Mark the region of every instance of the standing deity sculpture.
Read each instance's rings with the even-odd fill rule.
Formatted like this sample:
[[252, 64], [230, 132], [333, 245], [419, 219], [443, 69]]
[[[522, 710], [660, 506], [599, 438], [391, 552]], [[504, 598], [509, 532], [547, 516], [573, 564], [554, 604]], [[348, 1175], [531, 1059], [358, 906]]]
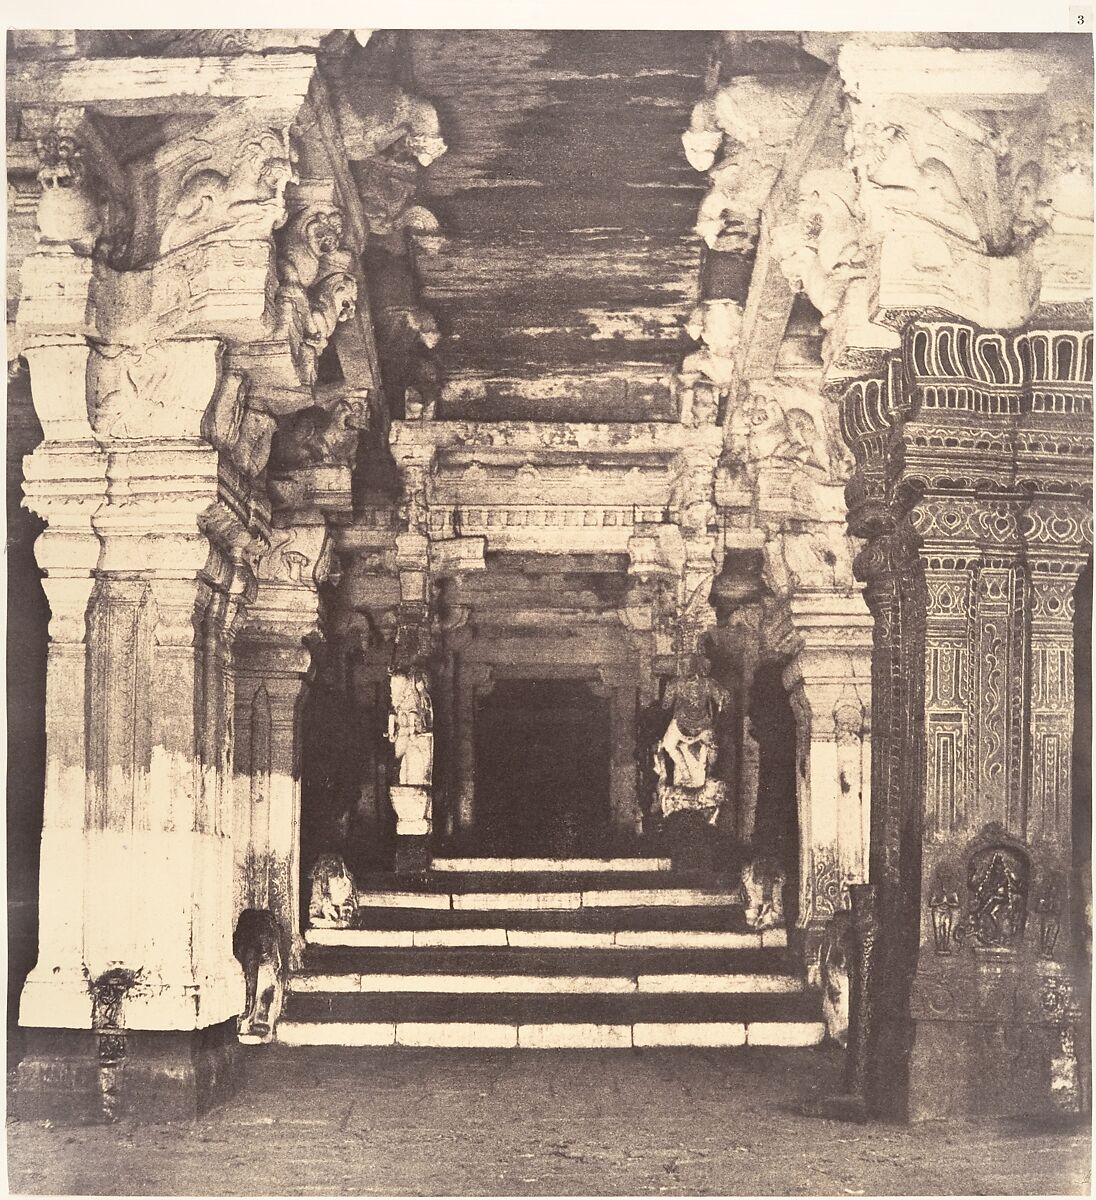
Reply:
[[392, 742], [399, 767], [399, 785], [428, 786], [432, 783], [433, 751], [433, 710], [426, 673], [419, 668], [412, 667], [404, 670], [393, 670], [390, 676], [391, 704], [388, 726], [388, 739]]

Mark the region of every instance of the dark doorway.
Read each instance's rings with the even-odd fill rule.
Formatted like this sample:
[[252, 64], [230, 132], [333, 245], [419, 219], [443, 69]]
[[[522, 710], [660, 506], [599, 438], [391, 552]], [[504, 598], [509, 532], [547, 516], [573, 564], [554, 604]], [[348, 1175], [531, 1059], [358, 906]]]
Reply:
[[475, 717], [477, 844], [486, 852], [530, 855], [580, 853], [604, 839], [609, 830], [609, 723], [608, 700], [595, 696], [582, 680], [502, 680], [480, 704]]

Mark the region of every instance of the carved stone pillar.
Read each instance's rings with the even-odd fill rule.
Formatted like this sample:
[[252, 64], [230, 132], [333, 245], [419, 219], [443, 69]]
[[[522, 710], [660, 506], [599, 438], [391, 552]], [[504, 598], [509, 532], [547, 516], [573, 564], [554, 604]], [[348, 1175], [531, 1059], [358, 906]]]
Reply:
[[876, 624], [873, 658], [873, 796], [871, 877], [878, 890], [878, 935], [870, 1007], [895, 1019], [874, 1022], [866, 1098], [870, 1109], [931, 1118], [958, 1113], [1013, 1114], [1075, 1109], [1081, 1102], [1076, 1051], [1078, 950], [1070, 934], [1071, 882], [1072, 588], [1091, 550], [1091, 333], [1065, 332], [979, 333], [960, 322], [910, 325], [886, 380], [850, 387], [844, 402], [844, 428], [859, 465], [849, 488], [850, 524], [870, 541], [857, 562]]
[[[230, 1077], [231, 1045], [243, 997], [242, 980], [231, 946], [233, 916], [230, 781], [233, 640], [241, 603], [253, 581], [244, 557], [256, 536], [244, 525], [237, 496], [246, 489], [197, 433], [158, 440], [112, 438], [102, 428], [105, 378], [85, 345], [86, 370], [73, 372], [74, 346], [40, 339], [27, 356], [48, 400], [41, 411], [48, 438], [59, 409], [71, 431], [84, 413], [85, 437], [46, 441], [25, 461], [27, 503], [50, 523], [37, 548], [53, 613], [47, 687], [48, 760], [40, 890], [40, 954], [20, 999], [20, 1021], [28, 1030], [28, 1054], [19, 1067], [16, 1104], [26, 1113], [102, 1116], [98, 1062], [126, 1060], [126, 1084], [150, 1088], [149, 1105], [162, 1114], [193, 1112], [211, 1097], [199, 1056], [213, 1052], [221, 1091]], [[215, 354], [207, 341], [162, 344], [157, 354], [168, 384], [188, 400], [183, 413], [201, 413], [216, 385]], [[105, 1042], [93, 1032], [99, 986], [122, 986], [124, 1019]], [[117, 1102], [125, 1109], [134, 1099], [128, 1090]]]
[[235, 676], [235, 896], [237, 912], [250, 908], [269, 910], [288, 934], [294, 959], [300, 951], [300, 918], [301, 708], [305, 700], [311, 656], [304, 639], [319, 633], [319, 599], [317, 587], [325, 558], [326, 527], [323, 523], [273, 530], [271, 547], [258, 562], [258, 591], [249, 606], [236, 645]]
[[[274, 231], [286, 218], [285, 191], [294, 176], [289, 130], [304, 102], [315, 70], [315, 56], [297, 52], [217, 62], [214, 95], [203, 89], [204, 61], [117, 57], [95, 70], [94, 60], [16, 63], [8, 80], [19, 140], [30, 139], [40, 159], [36, 247], [23, 259], [16, 329], [46, 440], [25, 461], [27, 505], [48, 522], [37, 551], [53, 616], [47, 687], [48, 760], [41, 877], [40, 954], [19, 1004], [29, 1050], [19, 1067], [15, 1105], [27, 1116], [109, 1119], [129, 1112], [146, 1120], [195, 1115], [233, 1086], [236, 1021], [244, 1001], [243, 979], [233, 952], [233, 647], [242, 609], [254, 591], [253, 561], [269, 540], [269, 501], [259, 482], [276, 420], [312, 403], [312, 382], [287, 326], [290, 297], [279, 299]], [[112, 154], [103, 130], [128, 141], [134, 121], [147, 132], [123, 162]], [[130, 96], [121, 115], [111, 106], [119, 88]], [[337, 325], [344, 309], [323, 310]]]
[[799, 765], [796, 773], [801, 851], [799, 925], [818, 932], [837, 910], [848, 907], [848, 885], [867, 881], [870, 799], [871, 617], [859, 594], [843, 596], [835, 593], [801, 593], [790, 600], [790, 621], [799, 647], [784, 676], [798, 728]]

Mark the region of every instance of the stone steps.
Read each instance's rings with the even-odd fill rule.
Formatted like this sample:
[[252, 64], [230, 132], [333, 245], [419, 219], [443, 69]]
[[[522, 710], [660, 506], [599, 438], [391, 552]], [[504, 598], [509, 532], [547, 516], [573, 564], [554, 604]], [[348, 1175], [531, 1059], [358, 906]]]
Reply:
[[524, 921], [525, 913], [497, 914], [498, 920], [489, 924], [407, 927], [364, 928], [351, 930], [315, 929], [306, 933], [306, 943], [314, 945], [366, 948], [440, 948], [495, 947], [577, 949], [708, 949], [741, 950], [787, 947], [787, 933], [781, 928], [756, 933], [733, 930], [689, 927], [683, 921], [680, 929], [667, 920], [656, 927], [591, 929], [556, 927], [529, 927]]
[[[640, 949], [624, 947], [598, 948], [519, 948], [499, 946], [463, 948], [459, 957], [460, 969], [471, 974], [494, 975], [504, 973], [556, 975], [574, 973], [585, 975], [624, 975], [689, 973], [694, 975], [729, 973], [741, 974], [768, 973], [800, 977], [797, 957], [783, 949]], [[410, 956], [404, 948], [359, 948], [344, 946], [318, 946], [309, 942], [306, 947], [301, 977], [315, 974], [372, 973], [445, 973], [453, 971], [454, 957], [451, 949], [423, 947]]]
[[467, 857], [435, 857], [430, 864], [433, 872], [473, 872], [546, 873], [627, 872], [668, 872], [672, 870], [672, 861], [667, 858], [565, 858], [531, 857], [521, 858], [487, 857], [479, 858]]
[[379, 876], [359, 880], [359, 907], [353, 929], [308, 929], [302, 969], [292, 974], [277, 1037], [288, 1044], [311, 1044], [537, 1048], [674, 1046], [810, 1045], [822, 1040], [820, 998], [805, 988], [785, 930], [749, 931], [734, 888], [709, 874], [676, 872], [663, 860], [653, 860], [648, 870], [635, 871], [636, 860], [585, 860], [585, 871], [568, 859], [546, 868], [543, 860], [518, 860], [531, 865], [514, 872], [511, 860], [450, 859], [441, 870], [410, 878]]

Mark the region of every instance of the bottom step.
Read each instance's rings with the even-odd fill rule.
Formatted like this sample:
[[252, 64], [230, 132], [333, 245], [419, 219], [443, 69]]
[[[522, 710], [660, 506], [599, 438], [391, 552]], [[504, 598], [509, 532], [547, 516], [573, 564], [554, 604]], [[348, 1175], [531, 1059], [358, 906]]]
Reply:
[[288, 1045], [310, 1045], [436, 1047], [442, 1048], [609, 1049], [678, 1046], [683, 1047], [810, 1046], [823, 1042], [824, 1025], [814, 1022], [705, 1022], [606, 1024], [569, 1022], [520, 1024], [460, 1022], [322, 1022], [282, 1021], [277, 1028], [277, 1042]]

